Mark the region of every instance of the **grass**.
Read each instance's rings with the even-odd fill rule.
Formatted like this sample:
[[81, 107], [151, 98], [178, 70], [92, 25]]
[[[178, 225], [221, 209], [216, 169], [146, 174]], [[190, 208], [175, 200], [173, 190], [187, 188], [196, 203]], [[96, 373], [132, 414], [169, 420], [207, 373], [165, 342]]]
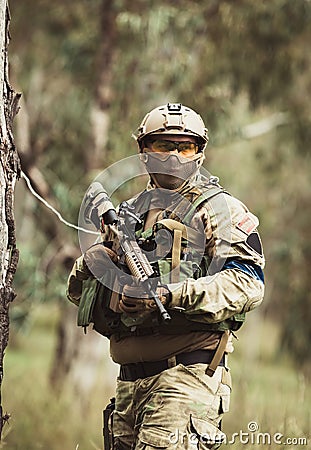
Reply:
[[[26, 335], [12, 335], [5, 359], [5, 374], [2, 400], [4, 411], [12, 414], [9, 423], [4, 427], [3, 439], [0, 448], [10, 450], [102, 450], [102, 427], [101, 416], [103, 408], [113, 394], [113, 380], [108, 383], [99, 382], [91, 396], [90, 407], [86, 410], [81, 410], [78, 401], [67, 388], [59, 397], [50, 389], [48, 377], [55, 344], [55, 327], [58, 315], [55, 306], [39, 306], [32, 328]], [[257, 444], [258, 432], [270, 434], [272, 440], [275, 433], [283, 433], [282, 443], [287, 438], [310, 438], [309, 433], [311, 423], [310, 418], [311, 390], [298, 367], [293, 367], [285, 355], [279, 355], [277, 351], [279, 341], [278, 330], [273, 324], [259, 321], [255, 312], [251, 314], [248, 322], [239, 334], [241, 341], [235, 344], [236, 349], [230, 360], [230, 364], [234, 383], [230, 411], [224, 418], [223, 430], [230, 441], [236, 432], [235, 443], [229, 443], [223, 448], [244, 449], [308, 449], [311, 445], [278, 445], [274, 442]], [[248, 432], [248, 425], [255, 421], [260, 428], [257, 433], [240, 434]], [[103, 365], [110, 365], [107, 360]], [[104, 379], [103, 372], [99, 378]]]
[[86, 410], [81, 410], [79, 399], [74, 397], [69, 388], [65, 389], [59, 396], [52, 391], [49, 384], [49, 371], [52, 363], [55, 345], [55, 327], [58, 315], [55, 307], [41, 305], [36, 312], [36, 317], [30, 331], [24, 335], [14, 335], [10, 340], [5, 359], [5, 372], [2, 403], [4, 408], [11, 416], [9, 423], [5, 426], [3, 436], [1, 448], [11, 450], [34, 450], [38, 449], [51, 450], [77, 450], [102, 449], [101, 422], [101, 412], [113, 392], [105, 390], [106, 386], [98, 384], [90, 400], [91, 407]]
[[[248, 432], [248, 424], [251, 428], [251, 423], [256, 422], [257, 433], [249, 433], [242, 441], [228, 447], [236, 449], [270, 449], [310, 448], [311, 444], [310, 438], [311, 420], [310, 406], [311, 402], [311, 390], [299, 367], [293, 367], [287, 355], [280, 355], [277, 350], [279, 346], [278, 329], [272, 323], [261, 323], [254, 332], [252, 328], [256, 322], [256, 316], [254, 312], [249, 321], [241, 331], [240, 336], [241, 343], [236, 352], [232, 355], [230, 364], [234, 382], [231, 402], [232, 406], [230, 412], [225, 420], [225, 432], [230, 440], [234, 433]], [[273, 438], [278, 432], [284, 436], [279, 440], [284, 443], [287, 438], [293, 438], [293, 443], [299, 438], [309, 438], [309, 445], [286, 445], [273, 442]], [[264, 444], [257, 444], [258, 433], [268, 433], [271, 438], [271, 445], [268, 445], [268, 435]]]

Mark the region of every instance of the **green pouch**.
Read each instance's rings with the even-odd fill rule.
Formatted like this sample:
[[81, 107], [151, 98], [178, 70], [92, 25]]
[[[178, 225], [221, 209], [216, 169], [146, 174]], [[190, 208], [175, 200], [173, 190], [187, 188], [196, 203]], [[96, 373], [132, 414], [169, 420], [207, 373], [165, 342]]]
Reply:
[[91, 321], [93, 309], [95, 303], [98, 284], [98, 280], [94, 278], [89, 278], [83, 282], [83, 286], [82, 293], [78, 309], [77, 321], [77, 325], [80, 326], [85, 327], [89, 325]]
[[[170, 277], [171, 267], [171, 258], [166, 258], [168, 259], [159, 260], [158, 263], [159, 270], [161, 282], [163, 284], [167, 284], [171, 283]], [[191, 279], [194, 275], [193, 265], [192, 261], [181, 261], [180, 264], [180, 274], [179, 281], [184, 281], [188, 278], [191, 277]]]

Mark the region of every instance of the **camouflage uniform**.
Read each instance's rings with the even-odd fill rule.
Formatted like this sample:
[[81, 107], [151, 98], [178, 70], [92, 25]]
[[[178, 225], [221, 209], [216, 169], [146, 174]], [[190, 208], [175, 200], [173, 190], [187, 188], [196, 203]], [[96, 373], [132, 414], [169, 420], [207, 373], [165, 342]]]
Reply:
[[[89, 258], [88, 252], [77, 261], [69, 277], [68, 297], [79, 306], [78, 318], [80, 326], [94, 322], [94, 329], [109, 337], [112, 359], [120, 365], [116, 396], [116, 407], [112, 417], [113, 450], [190, 449], [200, 450], [219, 447], [222, 436], [220, 425], [223, 414], [228, 411], [231, 386], [230, 372], [227, 366], [227, 354], [232, 351], [232, 343], [226, 341], [230, 331], [235, 331], [242, 325], [246, 313], [262, 303], [264, 290], [263, 275], [264, 259], [257, 229], [258, 219], [239, 201], [217, 187], [214, 180], [203, 180], [199, 170], [203, 163], [205, 148], [208, 142], [208, 131], [201, 117], [189, 107], [176, 103], [168, 103], [152, 110], [144, 118], [135, 135], [141, 158], [150, 176], [150, 184], [146, 192], [132, 199], [131, 203], [142, 220], [144, 227], [135, 232], [143, 247], [150, 239], [155, 244], [158, 260], [152, 260], [152, 254], [147, 255], [159, 271], [161, 283], [167, 287], [166, 307], [173, 320], [167, 326], [160, 321], [156, 310], [149, 309], [152, 300], [137, 296], [132, 304], [125, 285], [121, 298], [115, 295], [116, 288], [104, 289], [97, 283], [96, 290], [84, 263]], [[103, 240], [118, 253], [118, 244], [112, 228], [108, 228], [103, 234]], [[164, 227], [173, 237], [171, 251], [164, 253], [165, 245], [158, 236]], [[143, 307], [143, 313], [134, 317], [128, 306]], [[169, 190], [170, 196], [160, 195], [161, 189]], [[103, 277], [109, 277], [109, 270], [104, 267]], [[93, 257], [101, 265], [106, 255], [101, 258]], [[176, 192], [180, 199], [173, 199]]]
[[[165, 362], [163, 369], [154, 374], [148, 373], [144, 377], [139, 369], [137, 378], [122, 376], [117, 380], [116, 407], [113, 417], [114, 450], [119, 450], [164, 448], [177, 450], [219, 448], [222, 434], [219, 429], [223, 413], [228, 411], [231, 386], [230, 373], [225, 359], [212, 376], [207, 374], [210, 360], [205, 363], [199, 360], [183, 364], [177, 357], [184, 355], [196, 355], [198, 351], [215, 352], [223, 334], [222, 324], [255, 308], [262, 302], [264, 292], [263, 275], [264, 259], [257, 229], [258, 220], [240, 201], [225, 193], [220, 194], [203, 203], [192, 217], [191, 226], [194, 230], [203, 225], [206, 240], [204, 253], [214, 267], [213, 272], [197, 278], [187, 276], [183, 281], [166, 284], [171, 293], [170, 300], [166, 305], [168, 311], [174, 314], [172, 324], [167, 326], [153, 326], [141, 335], [130, 331], [126, 334], [111, 333], [110, 337], [111, 357], [124, 368], [142, 368], [155, 362]], [[86, 275], [83, 268], [81, 257], [76, 263], [69, 277], [68, 297], [78, 305]], [[200, 178], [189, 187], [189, 183], [180, 193], [191, 199], [191, 189], [200, 186]], [[160, 221], [164, 216], [162, 211], [156, 209], [156, 218], [152, 221]], [[108, 230], [103, 240], [113, 240], [112, 232]], [[226, 353], [232, 351], [232, 346], [227, 344]], [[177, 326], [173, 325], [176, 316]]]
[[116, 448], [122, 450], [128, 450], [132, 448], [136, 450], [151, 450], [156, 448], [179, 449], [196, 449], [217, 448], [223, 438], [223, 434], [218, 427], [223, 414], [228, 411], [230, 395], [230, 376], [224, 367], [219, 367], [212, 378], [205, 374], [206, 364], [197, 364], [188, 366], [178, 365], [155, 376], [131, 382], [117, 380], [116, 408], [113, 417], [113, 429]]

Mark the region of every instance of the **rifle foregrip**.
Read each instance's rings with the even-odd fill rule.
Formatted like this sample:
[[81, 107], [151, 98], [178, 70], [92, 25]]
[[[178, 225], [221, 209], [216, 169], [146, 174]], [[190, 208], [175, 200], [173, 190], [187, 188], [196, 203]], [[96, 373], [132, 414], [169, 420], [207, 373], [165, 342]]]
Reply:
[[127, 265], [130, 270], [131, 274], [136, 277], [141, 281], [145, 281], [153, 274], [153, 270], [146, 256], [136, 243], [132, 243], [132, 248], [130, 251], [126, 251], [125, 256], [125, 260]]
[[172, 319], [162, 303], [155, 289], [153, 283], [151, 283], [150, 278], [154, 273], [153, 269], [147, 257], [142, 251], [136, 241], [131, 241], [123, 243], [123, 248], [125, 252], [125, 261], [132, 275], [142, 282], [146, 282], [147, 288], [155, 302], [159, 311], [163, 321], [167, 323]]
[[142, 281], [146, 280], [148, 278], [145, 273], [142, 266], [139, 262], [136, 256], [131, 254], [126, 254], [125, 257], [125, 261], [132, 275]]

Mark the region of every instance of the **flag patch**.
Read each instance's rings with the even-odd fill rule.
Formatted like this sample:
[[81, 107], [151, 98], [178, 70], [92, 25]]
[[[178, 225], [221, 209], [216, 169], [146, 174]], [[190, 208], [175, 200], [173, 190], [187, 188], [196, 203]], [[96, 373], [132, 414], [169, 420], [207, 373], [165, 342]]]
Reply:
[[242, 220], [239, 222], [237, 226], [240, 230], [249, 235], [251, 232], [255, 230], [258, 224], [258, 222], [257, 218], [250, 213], [246, 213]]

